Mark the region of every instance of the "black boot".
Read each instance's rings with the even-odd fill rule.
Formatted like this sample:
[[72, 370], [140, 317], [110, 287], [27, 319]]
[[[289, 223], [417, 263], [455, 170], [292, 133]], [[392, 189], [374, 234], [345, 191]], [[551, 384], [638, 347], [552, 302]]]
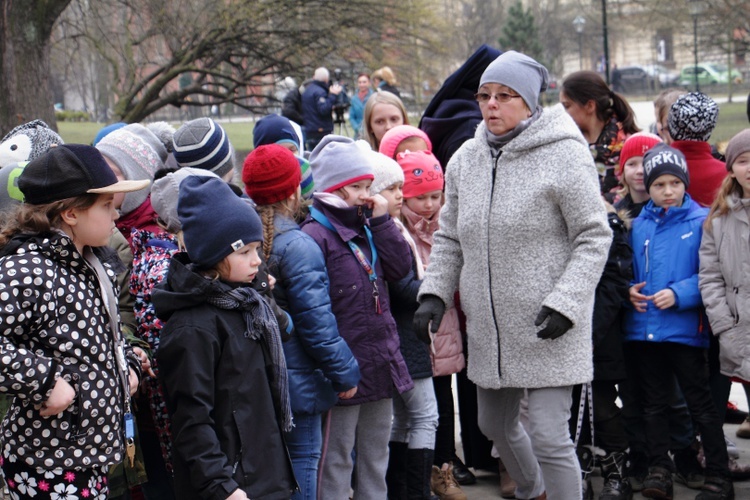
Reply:
[[387, 496], [388, 500], [407, 500], [407, 443], [389, 441], [389, 460], [386, 474], [387, 492]]
[[407, 495], [409, 500], [430, 500], [431, 496], [430, 489], [430, 485], [434, 455], [434, 450], [430, 449], [408, 449], [406, 453], [407, 460], [406, 475]]
[[590, 477], [589, 478], [594, 466], [594, 456], [590, 449], [584, 447], [576, 448], [576, 454], [577, 454], [581, 470], [582, 478], [582, 500], [593, 500], [594, 494]]
[[705, 482], [700, 493], [696, 496], [696, 500], [734, 500], [735, 496], [732, 480], [727, 478], [711, 477], [706, 477]]
[[476, 477], [462, 461], [458, 457], [454, 455], [454, 457], [451, 461], [453, 468], [453, 475], [457, 482], [461, 485], [472, 485], [476, 483]]
[[625, 475], [625, 470], [626, 454], [623, 452], [612, 452], [601, 458], [600, 462], [604, 484], [598, 500], [631, 500], [633, 496], [632, 490], [629, 482]]

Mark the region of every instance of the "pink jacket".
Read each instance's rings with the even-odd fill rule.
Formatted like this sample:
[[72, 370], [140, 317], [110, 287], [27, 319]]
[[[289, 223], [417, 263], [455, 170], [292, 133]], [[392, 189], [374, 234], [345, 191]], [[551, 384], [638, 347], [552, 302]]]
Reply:
[[[459, 321], [458, 312], [455, 307], [451, 307], [445, 313], [437, 333], [433, 337], [431, 356], [433, 371], [433, 376], [440, 376], [449, 375], [460, 372], [465, 366], [465, 359]], [[439, 228], [439, 211], [431, 219], [427, 219], [413, 212], [404, 204], [401, 210], [406, 228], [414, 240], [417, 252], [425, 268], [428, 267], [434, 232]]]

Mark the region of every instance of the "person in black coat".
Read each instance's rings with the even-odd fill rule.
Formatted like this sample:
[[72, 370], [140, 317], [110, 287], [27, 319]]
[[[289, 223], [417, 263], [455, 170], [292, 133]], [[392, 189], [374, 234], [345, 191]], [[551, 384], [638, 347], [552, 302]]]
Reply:
[[[594, 366], [594, 381], [589, 385], [575, 386], [570, 420], [571, 434], [576, 444], [583, 475], [584, 499], [591, 486], [588, 476], [594, 467], [594, 457], [589, 447], [592, 443], [606, 454], [599, 458], [604, 484], [602, 494], [609, 498], [630, 498], [632, 493], [624, 472], [628, 442], [619, 407], [616, 403], [618, 392], [617, 384], [626, 378], [622, 342], [621, 325], [624, 312], [623, 305], [628, 299], [629, 287], [632, 276], [632, 250], [628, 242], [628, 229], [623, 218], [627, 219], [622, 211], [620, 215], [609, 205], [608, 221], [613, 233], [613, 237], [604, 271], [596, 288], [592, 330]], [[593, 436], [589, 421], [593, 406]], [[593, 394], [593, 402], [587, 398], [590, 389]]]

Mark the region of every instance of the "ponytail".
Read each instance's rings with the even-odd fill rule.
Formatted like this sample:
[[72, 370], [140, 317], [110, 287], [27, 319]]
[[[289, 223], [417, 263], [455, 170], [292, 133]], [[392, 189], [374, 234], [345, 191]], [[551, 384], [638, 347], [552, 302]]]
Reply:
[[612, 106], [615, 115], [622, 124], [623, 131], [629, 135], [639, 132], [641, 130], [637, 127], [635, 113], [625, 98], [620, 94], [616, 92], [611, 92]]

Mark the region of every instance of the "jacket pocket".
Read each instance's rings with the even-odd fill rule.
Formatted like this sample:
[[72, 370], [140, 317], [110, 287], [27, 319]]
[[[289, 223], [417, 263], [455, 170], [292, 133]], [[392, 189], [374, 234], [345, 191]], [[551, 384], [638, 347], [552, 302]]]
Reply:
[[727, 303], [733, 318], [733, 327], [737, 326], [740, 320], [739, 312], [737, 306], [739, 293], [739, 289], [736, 285], [730, 289], [726, 292]]

